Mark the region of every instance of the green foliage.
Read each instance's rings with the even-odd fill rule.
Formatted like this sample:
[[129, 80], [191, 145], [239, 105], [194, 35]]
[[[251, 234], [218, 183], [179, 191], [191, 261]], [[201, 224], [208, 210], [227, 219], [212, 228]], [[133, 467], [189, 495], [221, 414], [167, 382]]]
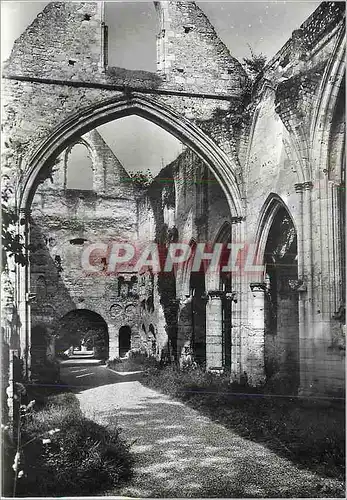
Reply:
[[17, 469], [23, 471], [17, 478], [17, 496], [51, 496], [88, 495], [116, 486], [131, 476], [132, 460], [129, 447], [121, 437], [119, 428], [114, 425], [102, 426], [84, 417], [79, 407], [79, 403], [73, 394], [63, 394], [56, 396], [50, 397], [43, 408], [28, 415], [22, 426], [22, 449]]
[[153, 177], [151, 172], [148, 168], [145, 172], [139, 170], [135, 172], [133, 172], [129, 174], [129, 178], [137, 187], [146, 188], [153, 182]]
[[149, 356], [146, 352], [142, 352], [138, 350], [130, 350], [128, 359], [123, 359], [117, 358], [107, 361], [107, 366], [112, 369], [119, 372], [144, 371], [151, 369], [151, 370], [159, 368], [160, 364], [154, 356]]
[[[2, 262], [5, 264], [7, 260], [7, 255], [14, 258], [16, 263], [18, 263], [23, 266], [26, 264], [25, 251], [25, 245], [22, 236], [17, 231], [18, 224], [24, 226], [24, 220], [19, 218], [18, 212], [13, 208], [9, 206], [9, 201], [13, 194], [14, 189], [11, 185], [7, 184], [2, 193], [1, 207], [2, 225]], [[9, 177], [5, 175], [3, 178], [3, 182], [9, 181]]]
[[242, 58], [247, 72], [252, 79], [255, 80], [262, 75], [267, 61], [267, 59], [265, 55], [261, 53], [257, 55], [249, 45], [251, 57]]
[[[23, 236], [18, 233], [18, 226], [25, 226], [25, 221], [24, 217], [20, 217], [18, 210], [12, 207], [9, 203], [11, 199], [15, 196], [15, 188], [9, 176], [5, 174], [2, 177], [2, 182], [4, 186], [2, 193], [1, 207], [2, 225], [2, 257], [3, 267], [7, 261], [7, 256], [13, 257], [15, 262], [24, 267], [27, 263], [26, 251], [31, 249], [31, 245], [26, 246]], [[37, 180], [38, 184], [43, 183], [46, 179], [50, 179], [53, 183], [53, 175], [55, 171], [55, 166], [59, 161], [57, 158], [45, 171], [40, 173]], [[17, 146], [18, 151], [20, 151], [19, 146]], [[7, 147], [11, 146], [7, 143]], [[10, 144], [13, 141], [9, 140]]]

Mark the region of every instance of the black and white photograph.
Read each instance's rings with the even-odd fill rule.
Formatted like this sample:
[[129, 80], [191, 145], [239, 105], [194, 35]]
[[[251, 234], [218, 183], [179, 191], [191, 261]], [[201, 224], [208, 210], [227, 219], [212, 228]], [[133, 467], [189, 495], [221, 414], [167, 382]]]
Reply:
[[1, 314], [1, 498], [112, 498], [116, 499], [181, 498], [345, 498], [346, 175], [345, 138], [345, 2], [309, 0], [223, 1], [1, 1], [1, 199], [2, 203]]

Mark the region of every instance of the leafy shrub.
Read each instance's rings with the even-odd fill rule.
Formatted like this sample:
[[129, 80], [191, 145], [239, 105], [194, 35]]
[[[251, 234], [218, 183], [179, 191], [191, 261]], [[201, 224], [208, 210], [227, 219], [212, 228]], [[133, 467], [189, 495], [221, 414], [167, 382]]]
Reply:
[[263, 74], [267, 59], [265, 55], [261, 53], [257, 55], [249, 45], [251, 57], [243, 58], [243, 62], [246, 70], [249, 75], [253, 80], [259, 77]]
[[51, 496], [88, 495], [115, 486], [120, 482], [130, 477], [131, 473], [132, 459], [128, 446], [121, 437], [119, 429], [113, 425], [102, 426], [84, 417], [81, 411], [76, 397], [72, 394], [63, 394], [49, 398], [44, 408], [29, 415], [22, 424], [22, 446], [21, 467], [24, 473], [17, 481], [17, 496]]
[[142, 188], [146, 188], [150, 186], [150, 185], [153, 181], [153, 176], [149, 168], [145, 172], [138, 170], [139, 171], [129, 173], [129, 180], [131, 180], [137, 187]]
[[107, 361], [107, 366], [112, 369], [116, 371], [123, 372], [140, 371], [146, 371], [150, 369], [154, 369], [158, 368], [160, 364], [154, 356], [151, 356], [146, 353], [139, 350], [130, 350], [129, 354], [127, 359], [123, 359], [117, 358]]

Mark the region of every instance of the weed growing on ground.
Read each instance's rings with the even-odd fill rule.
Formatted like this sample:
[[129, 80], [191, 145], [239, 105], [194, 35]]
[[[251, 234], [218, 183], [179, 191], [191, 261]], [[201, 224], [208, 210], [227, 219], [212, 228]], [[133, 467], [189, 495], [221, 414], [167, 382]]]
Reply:
[[290, 396], [278, 396], [266, 392], [266, 387], [254, 389], [247, 386], [230, 383], [230, 374], [219, 374], [206, 372], [199, 368], [181, 371], [177, 366], [172, 365], [162, 368], [149, 369], [145, 372], [142, 380], [143, 384], [184, 401], [202, 413], [230, 428], [243, 437], [263, 443], [275, 452], [326, 476], [344, 480], [345, 450], [344, 442], [345, 424], [344, 407], [317, 400], [306, 401]]
[[19, 463], [15, 471], [20, 473], [17, 478], [16, 496], [50, 496], [87, 495], [101, 491], [108, 487], [114, 487], [131, 476], [132, 464], [132, 457], [128, 446], [120, 435], [120, 429], [113, 425], [102, 426], [84, 417], [80, 409], [77, 398], [71, 393], [50, 396], [43, 408], [29, 413], [22, 423], [21, 436], [21, 452], [18, 458]]
[[136, 350], [131, 350], [126, 358], [117, 358], [107, 361], [107, 367], [119, 372], [144, 371], [151, 369], [159, 368], [160, 364], [154, 356], [149, 356], [147, 353]]

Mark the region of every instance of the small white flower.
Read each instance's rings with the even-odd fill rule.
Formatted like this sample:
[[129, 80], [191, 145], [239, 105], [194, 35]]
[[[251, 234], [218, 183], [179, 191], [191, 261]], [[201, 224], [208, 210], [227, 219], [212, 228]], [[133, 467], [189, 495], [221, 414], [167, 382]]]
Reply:
[[42, 439], [42, 441], [43, 444], [48, 444], [52, 442], [50, 441], [52, 440], [46, 438]]
[[22, 469], [20, 472], [19, 470], [18, 477], [19, 478], [20, 478], [24, 475], [24, 471]]
[[31, 409], [35, 404], [36, 402], [36, 400], [33, 400], [29, 402], [27, 406], [27, 410]]
[[15, 385], [16, 389], [19, 394], [26, 394], [26, 390], [24, 385], [21, 383], [17, 383], [19, 382], [15, 383]]
[[15, 456], [13, 465], [12, 466], [13, 470], [16, 471], [18, 470], [18, 467], [20, 458], [20, 454], [18, 451]]
[[54, 429], [53, 429], [49, 431], [48, 432], [49, 435], [53, 435], [61, 430], [58, 428]]

